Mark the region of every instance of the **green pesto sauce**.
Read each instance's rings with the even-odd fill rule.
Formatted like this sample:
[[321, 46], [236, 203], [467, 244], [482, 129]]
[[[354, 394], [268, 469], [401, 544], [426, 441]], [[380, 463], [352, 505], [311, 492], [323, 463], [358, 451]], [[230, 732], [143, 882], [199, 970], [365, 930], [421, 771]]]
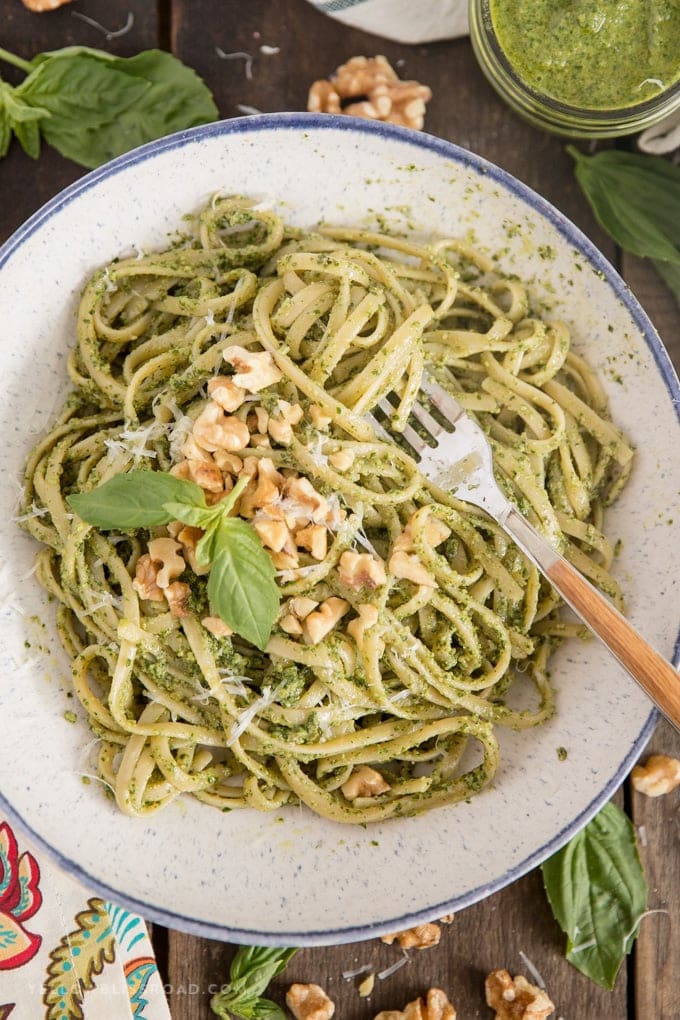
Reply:
[[530, 88], [559, 102], [584, 109], [619, 109], [640, 104], [654, 97], [680, 79], [680, 0], [518, 0], [489, 0], [492, 23], [500, 46], [519, 78]]

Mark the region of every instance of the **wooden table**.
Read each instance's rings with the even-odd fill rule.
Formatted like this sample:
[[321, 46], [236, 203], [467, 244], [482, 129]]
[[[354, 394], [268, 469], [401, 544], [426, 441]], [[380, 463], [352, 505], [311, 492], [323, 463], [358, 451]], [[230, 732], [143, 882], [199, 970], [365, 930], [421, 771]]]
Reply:
[[[124, 56], [155, 45], [171, 50], [201, 74], [213, 92], [223, 118], [235, 116], [241, 103], [266, 111], [304, 110], [308, 86], [353, 55], [384, 53], [405, 77], [415, 78], [433, 88], [425, 125], [429, 131], [481, 154], [536, 189], [577, 223], [617, 266], [653, 320], [678, 365], [680, 358], [677, 305], [649, 266], [618, 251], [595, 222], [575, 182], [563, 141], [532, 129], [507, 110], [482, 77], [467, 39], [417, 46], [395, 44], [344, 27], [319, 14], [301, 0], [85, 0], [42, 15], [29, 13], [18, 0], [0, 0], [0, 45], [28, 59], [40, 51], [76, 43], [100, 47]], [[324, 986], [335, 1000], [338, 1020], [369, 1020], [381, 1009], [398, 1009], [434, 984], [447, 990], [461, 1020], [491, 1017], [483, 996], [483, 977], [495, 966], [526, 973], [520, 951], [537, 965], [557, 1006], [556, 1016], [571, 1020], [676, 1020], [680, 1017], [680, 856], [678, 842], [680, 791], [655, 801], [635, 794], [627, 787], [617, 796], [648, 837], [642, 853], [650, 885], [650, 907], [665, 910], [644, 920], [640, 938], [612, 993], [602, 991], [579, 974], [563, 958], [564, 939], [550, 915], [538, 871], [456, 916], [438, 947], [415, 955], [411, 963], [377, 985], [370, 1000], [359, 999], [355, 981], [343, 981], [342, 972], [368, 962], [383, 969], [396, 959], [395, 950], [375, 940], [341, 947], [305, 950], [296, 956], [270, 993], [280, 1001], [290, 980], [314, 981]], [[210, 1017], [209, 996], [226, 979], [234, 947], [153, 926], [153, 939], [176, 1020], [203, 1020]], [[37, 163], [29, 160], [14, 143], [8, 157], [0, 163], [0, 240], [4, 240], [32, 211], [84, 172], [46, 147]], [[680, 740], [667, 725], [660, 725], [653, 739], [653, 749], [680, 756]], [[98, 20], [111, 30], [123, 27], [132, 12], [135, 20], [130, 32], [110, 40], [75, 16], [76, 11]], [[252, 81], [245, 77], [243, 60], [219, 60], [215, 48], [253, 53]], [[22, 76], [3, 64], [1, 74], [15, 83]], [[278, 53], [261, 54], [262, 45], [280, 48]]]

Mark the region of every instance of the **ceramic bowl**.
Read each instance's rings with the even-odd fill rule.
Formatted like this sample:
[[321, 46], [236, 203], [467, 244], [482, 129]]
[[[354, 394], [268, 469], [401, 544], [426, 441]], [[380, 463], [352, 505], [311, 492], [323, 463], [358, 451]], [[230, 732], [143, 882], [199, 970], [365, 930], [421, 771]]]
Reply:
[[514, 880], [561, 846], [613, 794], [642, 749], [656, 718], [647, 699], [598, 643], [568, 642], [553, 659], [558, 711], [552, 721], [528, 733], [502, 732], [502, 765], [491, 790], [449, 809], [360, 829], [333, 824], [296, 808], [266, 816], [249, 810], [224, 815], [194, 801], [182, 801], [147, 819], [124, 818], [95, 782], [84, 784], [92, 737], [69, 694], [68, 664], [55, 638], [54, 609], [30, 574], [37, 547], [14, 523], [16, 487], [27, 452], [55, 414], [66, 387], [66, 363], [80, 288], [93, 269], [125, 250], [163, 246], [186, 212], [200, 207], [214, 192], [245, 193], [276, 207], [291, 222], [309, 228], [319, 221], [386, 226], [423, 237], [444, 233], [471, 238], [484, 250], [499, 253], [499, 267], [526, 280], [531, 296], [569, 324], [576, 348], [595, 365], [609, 394], [614, 420], [627, 431], [638, 449], [633, 478], [608, 518], [607, 533], [623, 543], [616, 567], [633, 623], [669, 658], [677, 637], [680, 546], [668, 521], [678, 518], [679, 389], [667, 356], [651, 325], [621, 279], [585, 236], [549, 204], [505, 172], [459, 148], [424, 134], [344, 117], [286, 114], [239, 119], [195, 129], [147, 145], [84, 177], [48, 203], [0, 249], [0, 522], [0, 602], [5, 664], [0, 685], [0, 808], [85, 886], [169, 927], [207, 936], [249, 943], [299, 945], [347, 942], [402, 928], [458, 910]]

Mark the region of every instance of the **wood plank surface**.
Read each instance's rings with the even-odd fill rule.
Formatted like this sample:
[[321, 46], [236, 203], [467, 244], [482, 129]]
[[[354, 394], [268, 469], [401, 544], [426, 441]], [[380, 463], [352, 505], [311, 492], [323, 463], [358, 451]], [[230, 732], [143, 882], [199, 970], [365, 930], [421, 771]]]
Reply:
[[[413, 47], [394, 43], [347, 28], [313, 10], [304, 0], [159, 0], [83, 0], [46, 15], [32, 15], [16, 0], [0, 0], [0, 45], [26, 58], [41, 50], [79, 43], [126, 55], [154, 45], [167, 46], [205, 78], [224, 117], [236, 116], [241, 105], [272, 111], [305, 109], [308, 86], [354, 54], [385, 54], [402, 75], [428, 83], [433, 91], [425, 128], [481, 154], [536, 189], [570, 217], [620, 268], [679, 364], [678, 310], [673, 298], [648, 265], [619, 253], [596, 223], [575, 181], [564, 141], [540, 132], [521, 121], [499, 100], [478, 69], [467, 38]], [[550, 915], [538, 870], [457, 915], [437, 948], [411, 953], [410, 962], [385, 980], [378, 980], [370, 999], [359, 998], [358, 979], [344, 981], [342, 973], [368, 963], [378, 972], [399, 959], [400, 951], [377, 940], [300, 952], [270, 991], [280, 1003], [291, 980], [320, 982], [334, 998], [338, 1020], [369, 1020], [381, 1009], [398, 1009], [433, 985], [444, 988], [457, 1008], [459, 1020], [491, 1019], [483, 997], [483, 978], [494, 966], [529, 975], [522, 953], [540, 970], [562, 1020], [680, 1020], [680, 856], [678, 852], [680, 791], [654, 801], [626, 790], [625, 799], [643, 841], [642, 853], [650, 884], [650, 908], [665, 911], [646, 918], [635, 950], [611, 994], [600, 989], [579, 974], [563, 957], [564, 938]], [[210, 1020], [209, 997], [226, 979], [235, 947], [154, 926], [154, 940], [174, 1020]], [[47, 148], [37, 163], [27, 158], [15, 143], [0, 165], [0, 241], [57, 191], [84, 172]], [[129, 33], [110, 40], [73, 15], [82, 12], [115, 31], [133, 14], [135, 23]], [[653, 749], [680, 756], [680, 738], [666, 724], [657, 728]], [[253, 55], [251, 80], [242, 59], [222, 60], [216, 51], [243, 51]], [[22, 75], [2, 64], [0, 74], [13, 83]], [[261, 45], [277, 47], [279, 53], [263, 54]]]

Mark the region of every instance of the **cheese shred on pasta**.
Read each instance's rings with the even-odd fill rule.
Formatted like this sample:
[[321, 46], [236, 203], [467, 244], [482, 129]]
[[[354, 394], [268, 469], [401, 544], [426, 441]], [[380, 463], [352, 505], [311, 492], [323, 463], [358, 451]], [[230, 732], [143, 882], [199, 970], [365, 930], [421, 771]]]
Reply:
[[[271, 811], [296, 801], [333, 820], [361, 823], [415, 813], [468, 798], [491, 781], [500, 763], [496, 727], [530, 728], [550, 717], [555, 703], [547, 665], [556, 643], [581, 629], [561, 617], [559, 597], [485, 513], [432, 490], [407, 451], [378, 437], [364, 416], [392, 393], [395, 428], [404, 427], [425, 366], [477, 420], [491, 440], [499, 483], [524, 513], [582, 572], [618, 602], [621, 595], [609, 572], [614, 552], [602, 530], [603, 509], [626, 481], [632, 450], [609, 419], [604, 392], [588, 365], [571, 350], [567, 327], [534, 314], [522, 282], [499, 275], [492, 261], [454, 239], [424, 245], [359, 229], [325, 228], [303, 233], [244, 199], [217, 197], [191, 221], [191, 231], [168, 250], [118, 259], [92, 277], [82, 295], [69, 371], [74, 388], [56, 424], [34, 451], [27, 466], [26, 506], [38, 509], [21, 523], [43, 545], [36, 576], [57, 602], [59, 635], [72, 662], [74, 688], [99, 742], [99, 771], [123, 812], [144, 816], [185, 793], [222, 810], [249, 807]], [[102, 533], [71, 514], [65, 497], [140, 466], [195, 480], [214, 502], [246, 474], [250, 478], [235, 510], [255, 527], [276, 568], [282, 608], [265, 653], [229, 632], [207, 604], [206, 577], [192, 556], [200, 533], [176, 523], [149, 531]], [[159, 539], [174, 553], [175, 571], [162, 574]]]

